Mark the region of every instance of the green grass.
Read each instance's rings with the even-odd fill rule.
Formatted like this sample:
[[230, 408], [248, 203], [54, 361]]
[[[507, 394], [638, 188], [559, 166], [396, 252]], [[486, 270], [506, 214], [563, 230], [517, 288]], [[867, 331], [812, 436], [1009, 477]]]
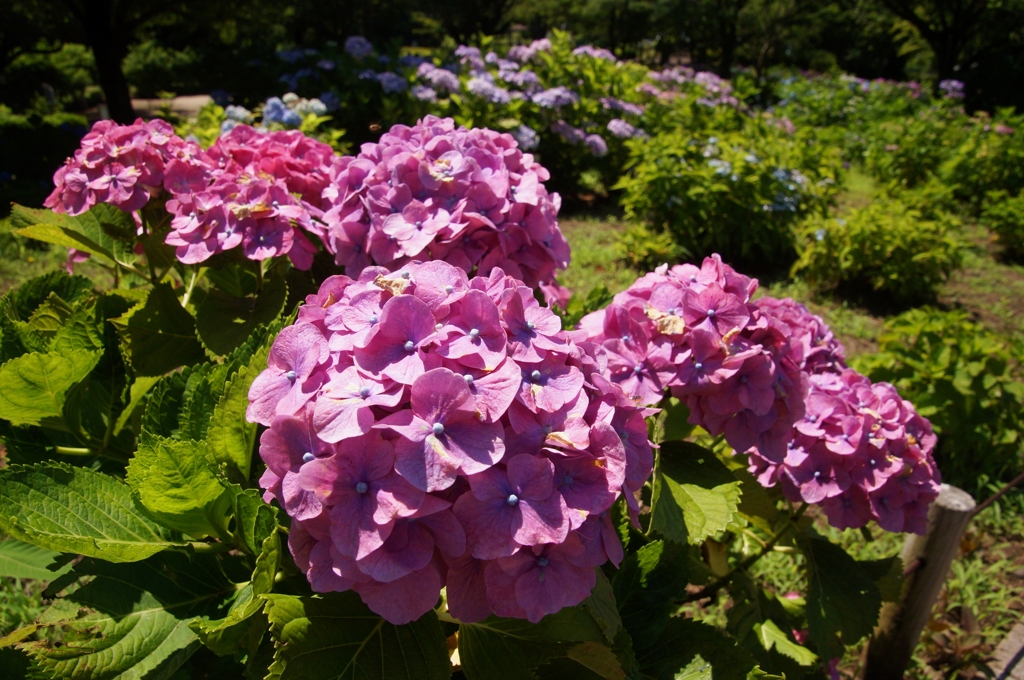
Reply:
[[559, 225], [571, 246], [572, 258], [569, 268], [558, 277], [560, 282], [575, 293], [585, 294], [601, 285], [605, 285], [611, 293], [615, 293], [625, 289], [644, 273], [632, 269], [618, 261], [615, 249], [616, 237], [623, 225], [619, 222], [587, 217], [586, 218], [561, 220]]

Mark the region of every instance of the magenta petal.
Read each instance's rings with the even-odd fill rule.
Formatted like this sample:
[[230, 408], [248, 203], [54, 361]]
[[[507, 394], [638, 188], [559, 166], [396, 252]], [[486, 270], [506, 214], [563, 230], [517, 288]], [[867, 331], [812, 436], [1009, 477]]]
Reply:
[[496, 422], [506, 412], [518, 393], [522, 381], [520, 368], [512, 359], [506, 358], [494, 371], [484, 374], [474, 371], [467, 373], [474, 380], [470, 388], [476, 399], [476, 405], [487, 422]]
[[373, 521], [372, 509], [367, 506], [373, 501], [365, 494], [353, 494], [331, 508], [331, 538], [334, 545], [341, 554], [359, 560], [381, 546], [390, 534], [394, 525], [393, 520], [381, 525]]
[[547, 498], [552, 492], [554, 488], [554, 465], [547, 459], [541, 456], [523, 455], [512, 456], [507, 465], [507, 473], [510, 486], [517, 492], [520, 498], [528, 498], [532, 500], [541, 500]]
[[488, 605], [486, 584], [484, 575], [486, 563], [473, 557], [469, 552], [460, 558], [448, 561], [447, 596], [448, 609], [452, 616], [464, 623], [474, 623], [487, 618], [492, 614]]
[[456, 501], [453, 510], [466, 532], [470, 549], [474, 557], [481, 559], [492, 559], [513, 554], [518, 547], [511, 534], [511, 527], [513, 519], [516, 514], [515, 509], [506, 502], [505, 498], [492, 499], [484, 501], [479, 500], [472, 494], [465, 494]]
[[363, 573], [380, 582], [391, 582], [423, 567], [432, 559], [434, 548], [434, 541], [429, 531], [414, 520], [405, 519], [397, 521], [388, 537], [379, 548], [357, 560], [356, 564]]
[[394, 625], [402, 625], [418, 619], [432, 609], [437, 602], [444, 579], [441, 568], [434, 560], [421, 569], [390, 583], [377, 583], [372, 581], [358, 584], [354, 588], [369, 608]]
[[[459, 459], [461, 471], [467, 475], [475, 474], [487, 469], [501, 460], [505, 453], [504, 432], [500, 423], [482, 423], [474, 419], [450, 424], [446, 426], [443, 434], [439, 437], [429, 436], [441, 447], [446, 448]], [[435, 451], [440, 450], [434, 446]]]
[[419, 442], [400, 438], [396, 444], [396, 452], [395, 471], [421, 491], [431, 492], [445, 490], [453, 484], [457, 476], [461, 461], [455, 457], [439, 443], [436, 437], [430, 435]]
[[413, 412], [431, 425], [438, 421], [445, 423], [452, 417], [464, 419], [475, 415], [474, 400], [465, 379], [446, 368], [437, 368], [424, 373], [414, 381], [411, 391], [411, 403]]
[[560, 543], [566, 539], [570, 526], [569, 513], [565, 501], [560, 494], [552, 494], [548, 498], [541, 500], [521, 500], [518, 505], [519, 511], [518, 523], [514, 517], [512, 524], [515, 541], [523, 545], [537, 545], [547, 543]]

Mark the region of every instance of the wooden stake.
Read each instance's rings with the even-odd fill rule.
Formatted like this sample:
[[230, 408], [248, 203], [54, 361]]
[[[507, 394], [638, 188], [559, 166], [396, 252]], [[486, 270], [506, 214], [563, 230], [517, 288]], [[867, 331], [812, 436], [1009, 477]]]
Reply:
[[900, 603], [884, 603], [878, 626], [868, 647], [864, 680], [898, 680], [902, 678], [947, 575], [951, 564], [958, 553], [961, 539], [972, 517], [975, 502], [971, 496], [959, 488], [943, 484], [938, 497], [930, 508], [927, 533], [923, 536], [913, 535], [908, 536], [901, 555], [903, 561], [905, 578]]

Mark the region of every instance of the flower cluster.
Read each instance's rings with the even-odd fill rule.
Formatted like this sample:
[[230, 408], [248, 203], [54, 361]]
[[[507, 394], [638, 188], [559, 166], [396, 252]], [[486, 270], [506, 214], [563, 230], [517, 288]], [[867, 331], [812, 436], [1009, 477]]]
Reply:
[[690, 412], [689, 422], [725, 439], [738, 452], [749, 453], [751, 470], [766, 487], [779, 484], [790, 499], [822, 504], [831, 522], [839, 528], [863, 526], [871, 518], [890, 531], [923, 531], [927, 507], [938, 492], [938, 471], [931, 457], [935, 441], [930, 425], [886, 383], [875, 384], [846, 367], [842, 348], [823, 321], [792, 300], [751, 299], [758, 282], [736, 273], [716, 256], [706, 259], [700, 269], [692, 265], [664, 266], [638, 280], [606, 309], [583, 317], [580, 333], [603, 346], [607, 355], [606, 376], [641, 404], [656, 405], [668, 390], [686, 403]]
[[[79, 149], [54, 174], [55, 189], [43, 204], [56, 212], [80, 215], [99, 203], [107, 203], [129, 212], [140, 210], [155, 195], [159, 194], [166, 182], [172, 186], [176, 179], [172, 171], [201, 153], [200, 147], [175, 135], [172, 126], [161, 120], [144, 122], [140, 119], [131, 125], [119, 125], [111, 121], [98, 121], [83, 138]], [[171, 178], [164, 174], [169, 165], [172, 169]]]
[[931, 454], [937, 441], [929, 422], [918, 414], [909, 402], [901, 399], [895, 388], [887, 383], [874, 383], [850, 368], [837, 372], [825, 372], [810, 376], [810, 388], [804, 417], [796, 423], [785, 457], [781, 461], [766, 458], [753, 451], [750, 457], [751, 471], [765, 487], [779, 484], [789, 500], [820, 504], [831, 524], [838, 529], [859, 528], [872, 519], [887, 531], [924, 533], [927, 527], [927, 509], [939, 492], [939, 473]]
[[643, 403], [653, 405], [659, 402], [668, 388], [690, 408], [690, 420], [716, 435], [723, 435], [733, 448], [742, 452], [755, 448], [771, 459], [784, 456], [789, 433], [795, 421], [803, 417], [803, 400], [808, 387], [805, 378], [790, 356], [790, 342], [781, 329], [771, 324], [751, 298], [758, 283], [726, 266], [717, 255], [706, 259], [700, 269], [692, 265], [664, 266], [638, 280], [628, 290], [617, 295], [610, 307], [584, 317], [580, 326], [592, 340], [602, 343], [608, 354], [608, 378]]
[[547, 192], [543, 184], [549, 177], [547, 171], [521, 150], [512, 136], [485, 129], [456, 129], [452, 120], [427, 117], [412, 127], [397, 125], [375, 144], [365, 144], [359, 156], [342, 158], [332, 169], [330, 191], [323, 196], [330, 204], [323, 218], [327, 227], [326, 244], [336, 261], [351, 277], [372, 263], [394, 269], [413, 259], [445, 260], [469, 272], [486, 273], [497, 266], [532, 287], [546, 281], [569, 263], [569, 247], [556, 222], [561, 197]]
[[602, 352], [596, 345], [576, 345], [561, 328], [558, 318], [535, 301], [532, 290], [499, 270], [471, 279], [459, 268], [443, 262], [411, 263], [395, 274], [377, 266], [365, 269], [357, 280], [333, 276], [301, 307], [296, 324], [283, 330], [272, 347], [267, 368], [250, 386], [248, 420], [266, 425], [259, 449], [267, 468], [260, 485], [293, 517], [289, 541], [294, 558], [317, 592], [356, 590], [369, 607], [396, 625], [413, 620], [435, 606], [441, 588], [446, 585], [449, 610], [461, 621], [474, 622], [493, 614], [533, 620], [587, 598], [595, 582], [594, 568], [610, 560], [618, 565], [623, 553], [608, 511], [622, 492], [635, 514], [637, 493], [652, 470], [653, 458], [642, 409], [601, 375]]
[[219, 252], [241, 246], [245, 257], [256, 261], [286, 254], [299, 269], [309, 269], [317, 249], [305, 234], [323, 238], [323, 226], [316, 220], [322, 215], [321, 196], [330, 178], [330, 170], [337, 158], [330, 147], [295, 131], [261, 133], [246, 125], [238, 125], [220, 137], [207, 151], [195, 155], [187, 162], [177, 161], [167, 165], [165, 186], [172, 196], [165, 206], [172, 216], [171, 229], [165, 242], [175, 247], [177, 259], [189, 265], [202, 262]]

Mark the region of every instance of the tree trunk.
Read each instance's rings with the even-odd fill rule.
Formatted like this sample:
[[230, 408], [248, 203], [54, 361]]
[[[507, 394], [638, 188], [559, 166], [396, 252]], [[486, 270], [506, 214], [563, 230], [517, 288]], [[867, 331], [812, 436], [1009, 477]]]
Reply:
[[127, 36], [114, 26], [113, 7], [111, 0], [86, 0], [83, 26], [93, 53], [100, 82], [111, 118], [119, 123], [129, 124], [135, 120], [135, 113], [132, 106], [128, 84], [121, 65], [127, 52]]
[[731, 77], [731, 70], [735, 57], [737, 45], [738, 17], [743, 1], [730, 2], [726, 0], [726, 2], [719, 2], [719, 44], [721, 51], [717, 72], [719, 76], [727, 79]]

